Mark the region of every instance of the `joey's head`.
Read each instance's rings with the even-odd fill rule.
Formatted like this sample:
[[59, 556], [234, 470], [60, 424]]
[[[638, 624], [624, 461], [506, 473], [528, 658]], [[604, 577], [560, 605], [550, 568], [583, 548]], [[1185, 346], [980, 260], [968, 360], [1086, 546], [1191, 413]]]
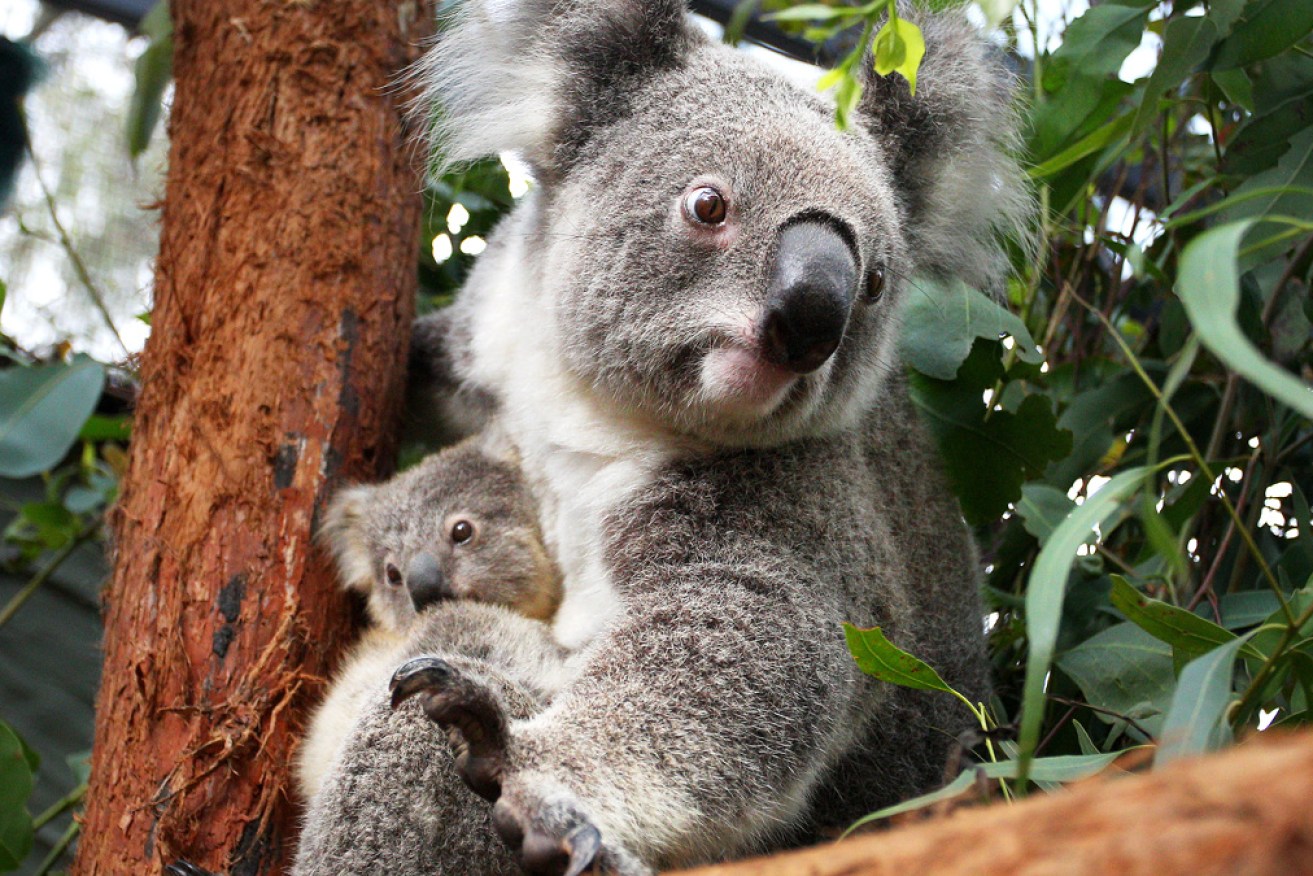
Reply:
[[1017, 165], [1007, 156], [1013, 132], [1005, 75], [969, 24], [956, 18], [918, 17], [928, 45], [914, 95], [903, 77], [868, 74], [863, 99], [846, 132], [836, 130], [832, 105], [812, 90], [701, 34], [677, 0], [468, 0], [419, 70], [435, 108], [434, 143], [454, 163], [500, 150], [516, 150], [531, 164], [540, 185], [527, 206], [530, 264], [520, 268], [546, 316], [531, 330], [582, 389], [614, 407], [672, 430], [722, 445], [764, 445], [846, 428], [877, 402], [883, 377], [895, 365], [899, 301], [918, 292], [914, 275], [955, 276], [982, 288], [996, 285], [1005, 269], [998, 234], [1022, 223], [1028, 206]]
[[535, 507], [515, 464], [492, 455], [476, 443], [468, 441], [435, 454], [383, 484], [347, 488], [332, 501], [318, 536], [335, 557], [343, 585], [365, 596], [371, 621], [382, 628], [403, 633], [426, 606], [448, 600], [469, 600], [502, 605], [530, 618], [549, 619], [554, 613], [561, 594], [560, 576], [542, 544]]

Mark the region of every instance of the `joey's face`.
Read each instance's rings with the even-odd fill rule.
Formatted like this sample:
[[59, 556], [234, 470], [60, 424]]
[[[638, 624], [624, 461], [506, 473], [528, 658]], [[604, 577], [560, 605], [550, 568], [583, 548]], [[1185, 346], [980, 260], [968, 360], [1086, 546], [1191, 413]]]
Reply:
[[634, 100], [631, 116], [592, 137], [563, 177], [546, 187], [540, 244], [547, 250], [547, 276], [561, 279], [548, 291], [559, 345], [572, 372], [608, 402], [720, 445], [764, 445], [847, 425], [871, 403], [891, 359], [897, 279], [905, 270], [896, 202], [881, 148], [867, 133], [835, 131], [831, 108], [793, 86], [710, 47], [693, 56], [693, 65], [656, 76]]
[[514, 466], [490, 458], [471, 445], [460, 445], [433, 456], [378, 487], [360, 488], [359, 513], [353, 524], [328, 535], [352, 588], [366, 593], [372, 620], [400, 633], [427, 607], [448, 600], [469, 600], [502, 605], [531, 618], [549, 619], [560, 599], [560, 577], [543, 547], [531, 499]]

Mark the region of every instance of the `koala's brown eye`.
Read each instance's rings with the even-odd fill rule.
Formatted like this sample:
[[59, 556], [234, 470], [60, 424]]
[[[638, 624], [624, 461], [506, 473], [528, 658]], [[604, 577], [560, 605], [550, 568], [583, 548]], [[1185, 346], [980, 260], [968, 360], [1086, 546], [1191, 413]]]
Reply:
[[389, 583], [395, 586], [400, 586], [403, 581], [403, 576], [399, 569], [391, 563], [387, 563], [385, 569], [385, 574]]
[[703, 186], [690, 191], [685, 197], [684, 205], [687, 216], [692, 220], [698, 223], [708, 225], [718, 225], [725, 221], [727, 213], [727, 204], [723, 195], [713, 187]]
[[469, 541], [474, 535], [474, 527], [469, 521], [463, 520], [459, 520], [452, 525], [451, 532], [451, 539], [457, 544], [461, 544]]
[[877, 266], [868, 273], [866, 294], [869, 301], [874, 302], [879, 300], [883, 295], [885, 283], [885, 268]]

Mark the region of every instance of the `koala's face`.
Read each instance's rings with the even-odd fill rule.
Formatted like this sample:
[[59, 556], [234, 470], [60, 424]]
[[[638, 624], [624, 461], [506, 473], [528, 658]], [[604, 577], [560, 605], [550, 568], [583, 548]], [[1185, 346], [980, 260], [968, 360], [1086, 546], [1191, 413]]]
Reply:
[[880, 147], [869, 134], [836, 131], [831, 107], [794, 87], [708, 47], [689, 67], [654, 77], [633, 100], [629, 118], [594, 135], [544, 203], [543, 240], [555, 286], [548, 289], [560, 347], [572, 372], [615, 404], [717, 443], [764, 444], [844, 423], [868, 404], [890, 360], [898, 277], [906, 272], [895, 197]]
[[712, 42], [688, 21], [684, 0], [465, 0], [415, 73], [425, 87], [434, 143], [452, 164], [511, 149], [530, 162], [540, 185], [512, 227], [522, 242], [483, 286], [531, 289], [532, 326], [498, 353], [514, 357], [517, 345], [539, 345], [544, 355], [523, 360], [564, 364], [569, 381], [633, 418], [719, 444], [762, 445], [844, 429], [877, 402], [882, 378], [893, 366], [898, 300], [915, 272], [996, 289], [1007, 270], [999, 233], [1023, 232], [1031, 208], [1022, 172], [1010, 154], [1015, 133], [1006, 73], [964, 17], [904, 11], [921, 26], [927, 49], [913, 87], [902, 75], [863, 70], [864, 91], [845, 132], [836, 131], [832, 105], [726, 45]]
[[543, 546], [532, 500], [515, 466], [491, 457], [469, 442], [431, 456], [384, 484], [351, 488], [333, 500], [320, 535], [334, 553], [345, 585], [366, 595], [372, 622], [392, 631], [404, 632], [423, 608], [439, 601], [465, 599], [503, 605], [531, 618], [549, 619], [560, 600], [560, 578]]

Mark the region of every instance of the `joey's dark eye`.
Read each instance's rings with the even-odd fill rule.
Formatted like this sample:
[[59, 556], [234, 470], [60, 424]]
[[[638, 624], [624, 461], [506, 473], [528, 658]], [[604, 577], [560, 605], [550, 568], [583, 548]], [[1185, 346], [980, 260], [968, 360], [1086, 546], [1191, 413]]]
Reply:
[[391, 563], [387, 563], [385, 569], [385, 574], [389, 583], [395, 586], [401, 585], [403, 581], [403, 576], [399, 569]]
[[876, 266], [869, 271], [867, 277], [866, 295], [868, 300], [872, 302], [878, 301], [883, 295], [885, 283], [885, 269], [881, 266]]
[[727, 202], [723, 195], [713, 187], [707, 186], [702, 186], [692, 190], [685, 196], [684, 203], [685, 214], [690, 220], [699, 224], [710, 225], [719, 225], [725, 221], [727, 213]]
[[457, 544], [461, 544], [467, 542], [474, 536], [475, 532], [473, 525], [469, 521], [463, 520], [458, 520], [451, 526], [451, 539]]

